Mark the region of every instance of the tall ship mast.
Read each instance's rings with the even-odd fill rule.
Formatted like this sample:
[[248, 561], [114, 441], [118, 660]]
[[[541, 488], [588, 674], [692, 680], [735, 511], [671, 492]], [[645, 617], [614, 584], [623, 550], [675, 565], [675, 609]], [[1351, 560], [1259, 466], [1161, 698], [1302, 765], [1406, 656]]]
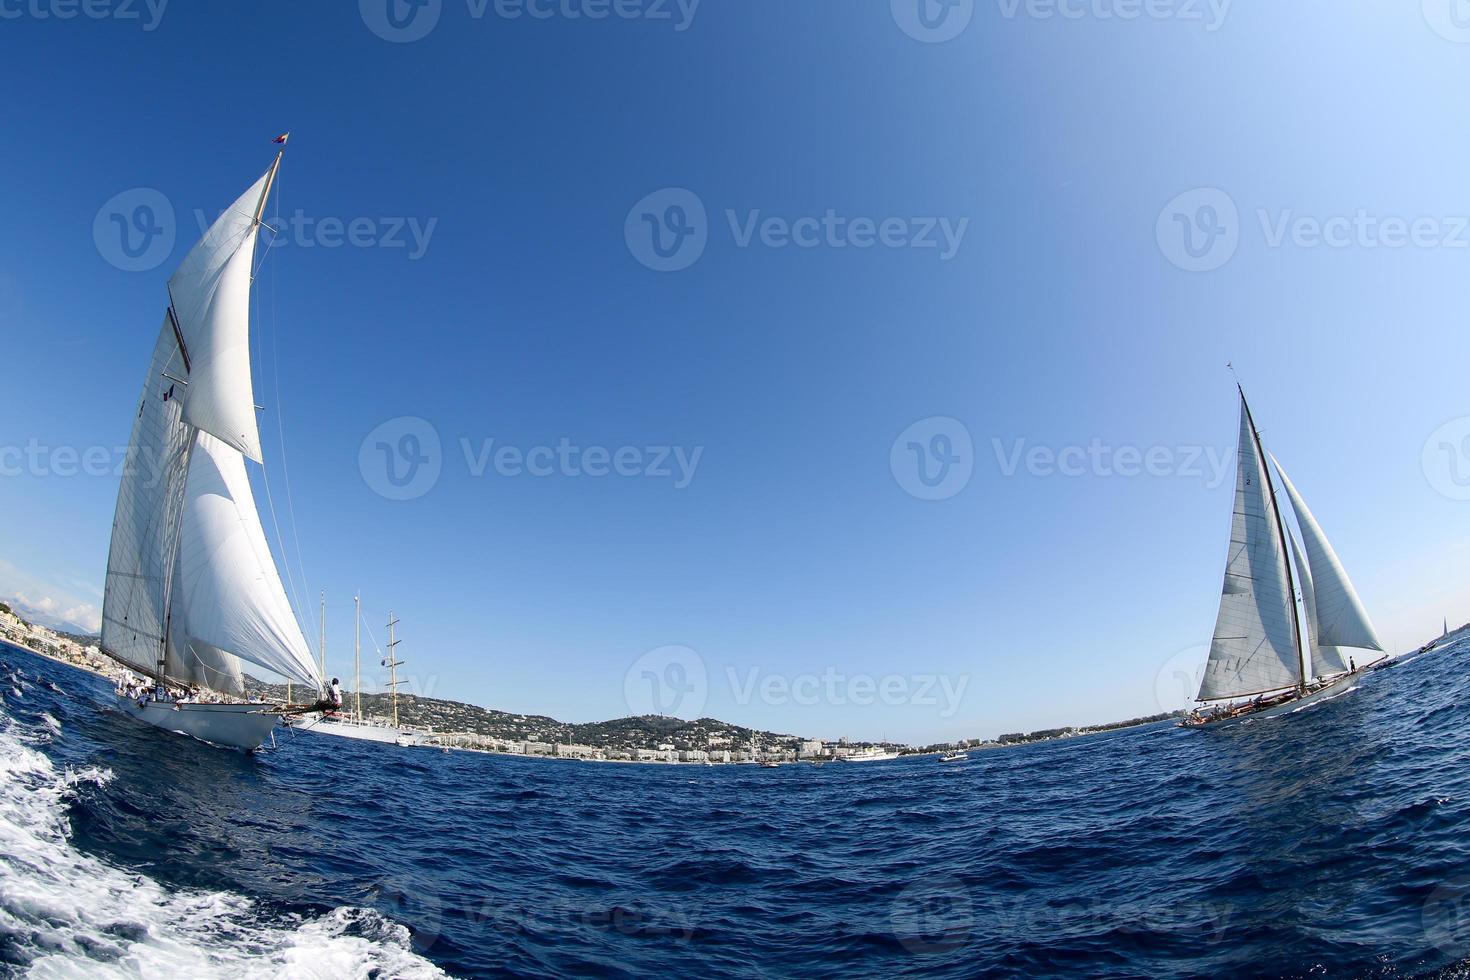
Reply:
[[[1382, 652], [1382, 645], [1334, 549], [1279, 461], [1265, 451], [1243, 390], [1237, 385], [1240, 401], [1238, 462], [1231, 534], [1219, 612], [1197, 701], [1216, 707], [1196, 709], [1183, 723], [1191, 727], [1283, 713], [1348, 690], [1362, 671], [1350, 649]], [[1285, 520], [1271, 469], [1275, 467], [1297, 525], [1295, 536]]]
[[105, 582], [101, 649], [110, 657], [154, 682], [150, 688], [133, 682], [119, 689], [120, 707], [145, 722], [230, 747], [253, 750], [271, 733], [281, 709], [244, 700], [243, 661], [322, 692], [324, 683], [284, 589], [257, 512], [245, 461], [263, 464], [250, 366], [250, 295], [261, 219], [285, 150], [212, 225], [167, 282], [168, 302], [134, 417], [127, 466], [119, 490]]

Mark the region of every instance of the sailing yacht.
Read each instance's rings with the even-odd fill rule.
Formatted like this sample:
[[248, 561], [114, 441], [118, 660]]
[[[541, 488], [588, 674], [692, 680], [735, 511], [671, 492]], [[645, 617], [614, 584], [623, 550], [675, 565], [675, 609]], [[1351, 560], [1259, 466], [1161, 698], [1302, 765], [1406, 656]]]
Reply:
[[300, 730], [374, 742], [395, 744], [402, 747], [418, 746], [425, 743], [419, 733], [398, 728], [397, 690], [401, 682], [397, 678], [396, 669], [404, 663], [398, 660], [395, 652], [399, 642], [393, 632], [399, 621], [389, 613], [389, 657], [382, 662], [393, 669], [390, 687], [393, 692], [393, 726], [388, 726], [366, 720], [362, 714], [361, 693], [361, 604], [359, 595], [355, 600], [354, 649], [355, 681], [355, 710], [347, 714], [341, 711], [325, 712], [300, 724]]
[[285, 151], [210, 227], [168, 281], [169, 299], [133, 422], [126, 467], [118, 494], [105, 582], [101, 648], [109, 657], [153, 682], [139, 682], [127, 674], [117, 690], [119, 709], [148, 724], [227, 747], [253, 751], [272, 732], [283, 707], [246, 699], [242, 660], [321, 692], [324, 683], [284, 590], [254, 503], [245, 460], [263, 463], [249, 359], [250, 291], [262, 214]]
[[[1240, 402], [1238, 464], [1231, 539], [1217, 623], [1197, 700], [1212, 709], [1196, 708], [1182, 723], [1189, 727], [1281, 714], [1349, 690], [1363, 671], [1346, 649], [1382, 651], [1383, 647], [1335, 551], [1280, 463], [1265, 451], [1242, 389], [1238, 387]], [[1271, 471], [1273, 466], [1286, 492], [1300, 538], [1291, 533], [1283, 517]]]

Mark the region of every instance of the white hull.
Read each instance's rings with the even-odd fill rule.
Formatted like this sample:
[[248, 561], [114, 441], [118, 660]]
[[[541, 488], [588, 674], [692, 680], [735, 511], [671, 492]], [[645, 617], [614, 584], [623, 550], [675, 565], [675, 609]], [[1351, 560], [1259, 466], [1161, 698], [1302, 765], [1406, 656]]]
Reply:
[[250, 751], [260, 747], [273, 730], [279, 717], [268, 705], [239, 703], [221, 704], [140, 701], [119, 695], [118, 708], [138, 720], [165, 730], [189, 736], [220, 746]]
[[1363, 670], [1345, 674], [1303, 697], [1295, 698], [1261, 710], [1215, 721], [1206, 722], [1203, 727], [1221, 727], [1249, 720], [1264, 719], [1289, 714], [1316, 702], [1323, 701], [1348, 692], [1361, 677]]
[[842, 757], [842, 761], [851, 763], [866, 762], [891, 761], [898, 758], [898, 753], [878, 753], [876, 754], [853, 755]]
[[418, 745], [420, 740], [416, 734], [389, 727], [339, 718], [322, 717], [320, 720], [300, 725], [298, 730], [374, 742], [404, 746]]

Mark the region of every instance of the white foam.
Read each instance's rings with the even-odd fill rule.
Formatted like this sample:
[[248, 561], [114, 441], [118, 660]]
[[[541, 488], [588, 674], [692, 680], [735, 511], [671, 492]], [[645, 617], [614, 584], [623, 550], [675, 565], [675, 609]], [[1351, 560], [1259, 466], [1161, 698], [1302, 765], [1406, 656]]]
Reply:
[[245, 896], [223, 892], [172, 890], [144, 875], [131, 872], [84, 853], [71, 845], [65, 811], [67, 800], [83, 785], [106, 786], [112, 773], [98, 768], [58, 771], [50, 759], [33, 746], [48, 733], [23, 731], [14, 720], [0, 716], [0, 936], [10, 951], [28, 961], [27, 975], [44, 978], [265, 977], [297, 978], [440, 977], [445, 974], [411, 950], [409, 930], [368, 909], [341, 908], [317, 918], [266, 916]]

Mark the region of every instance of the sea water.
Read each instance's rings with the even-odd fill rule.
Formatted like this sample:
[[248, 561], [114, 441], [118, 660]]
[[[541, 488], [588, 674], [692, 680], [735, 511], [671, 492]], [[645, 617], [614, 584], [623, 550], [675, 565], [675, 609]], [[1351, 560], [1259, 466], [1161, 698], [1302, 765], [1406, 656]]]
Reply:
[[1462, 976], [1470, 951], [1470, 642], [1364, 678], [1353, 692], [1288, 716], [1203, 732], [1160, 725], [1102, 736], [976, 753], [967, 765], [940, 765], [931, 757], [858, 765], [759, 767], [634, 766], [516, 758], [377, 745], [319, 735], [283, 736], [280, 750], [247, 757], [149, 728], [115, 711], [106, 681], [7, 647], [0, 658], [25, 675], [0, 693], [0, 964], [9, 972], [42, 976], [416, 977], [437, 975], [790, 976]]

